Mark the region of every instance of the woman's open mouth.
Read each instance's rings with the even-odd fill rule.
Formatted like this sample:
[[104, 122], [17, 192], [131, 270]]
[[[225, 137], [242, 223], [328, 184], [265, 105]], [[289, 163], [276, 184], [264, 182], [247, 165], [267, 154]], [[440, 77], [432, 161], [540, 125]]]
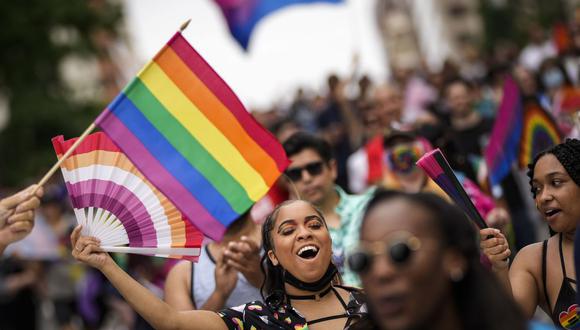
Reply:
[[307, 245], [301, 248], [300, 248], [297, 254], [300, 258], [308, 260], [313, 259], [318, 255], [319, 249], [317, 246], [313, 245]]
[[561, 211], [560, 209], [549, 209], [545, 211], [544, 214], [546, 218], [546, 220], [550, 221], [554, 219]]

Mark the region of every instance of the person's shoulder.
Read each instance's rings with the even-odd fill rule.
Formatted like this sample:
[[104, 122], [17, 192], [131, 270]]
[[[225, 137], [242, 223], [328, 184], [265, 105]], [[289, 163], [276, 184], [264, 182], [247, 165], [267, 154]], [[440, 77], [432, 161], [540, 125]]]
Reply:
[[535, 242], [537, 243], [530, 244], [526, 246], [520, 250], [519, 251], [516, 256], [516, 258], [524, 260], [540, 258], [542, 253], [542, 250], [543, 242]]
[[174, 276], [182, 276], [191, 272], [191, 268], [192, 262], [186, 260], [182, 260], [178, 262], [169, 270], [168, 276], [170, 274]]
[[541, 264], [542, 248], [543, 242], [538, 242], [526, 246], [519, 251], [516, 255], [513, 263], [512, 264], [512, 268], [515, 268], [515, 270], [521, 269], [525, 269], [534, 274], [539, 276], [541, 269]]

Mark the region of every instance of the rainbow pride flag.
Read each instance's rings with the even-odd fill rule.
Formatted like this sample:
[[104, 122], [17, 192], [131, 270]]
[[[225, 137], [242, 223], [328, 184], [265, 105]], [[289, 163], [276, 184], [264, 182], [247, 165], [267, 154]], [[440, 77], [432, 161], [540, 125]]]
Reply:
[[265, 195], [288, 165], [288, 160], [279, 142], [248, 113], [234, 93], [178, 31], [138, 75], [102, 113], [95, 122], [121, 149], [147, 178], [198, 228], [211, 239], [220, 240], [228, 225], [244, 213], [258, 200]]
[[562, 137], [556, 122], [548, 112], [542, 108], [540, 104], [535, 99], [525, 101], [523, 117], [523, 127], [519, 150], [519, 164], [520, 168], [526, 168], [532, 161], [536, 154], [537, 154], [545, 149], [560, 143]]
[[237, 42], [241, 45], [243, 49], [247, 49], [253, 29], [260, 20], [266, 16], [278, 10], [291, 5], [321, 2], [330, 3], [340, 3], [344, 0], [214, 0], [220, 8], [226, 20], [231, 33]]
[[509, 174], [512, 164], [518, 157], [518, 150], [522, 129], [522, 120], [523, 114], [521, 97], [517, 84], [511, 77], [507, 77], [503, 89], [503, 97], [498, 110], [489, 142], [484, 152], [484, 156], [489, 173], [490, 185], [493, 187], [497, 185]]

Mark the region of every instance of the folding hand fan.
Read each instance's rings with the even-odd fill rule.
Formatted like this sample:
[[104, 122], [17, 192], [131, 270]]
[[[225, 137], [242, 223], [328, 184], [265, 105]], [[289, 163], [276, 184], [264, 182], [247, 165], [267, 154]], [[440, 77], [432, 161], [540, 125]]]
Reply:
[[456, 203], [479, 228], [487, 228], [487, 225], [477, 210], [454, 173], [441, 151], [438, 148], [425, 154], [416, 163], [431, 179], [435, 181], [450, 198]]
[[[78, 223], [83, 225], [83, 234], [96, 237], [101, 240], [101, 246], [105, 251], [114, 252], [132, 253], [191, 260], [196, 261], [200, 253], [203, 234], [186, 219], [165, 196], [158, 191], [104, 133], [98, 132], [88, 136], [69, 157], [60, 166], [72, 203]], [[63, 136], [58, 136], [52, 139], [54, 148], [59, 159], [77, 139], [64, 140]]]

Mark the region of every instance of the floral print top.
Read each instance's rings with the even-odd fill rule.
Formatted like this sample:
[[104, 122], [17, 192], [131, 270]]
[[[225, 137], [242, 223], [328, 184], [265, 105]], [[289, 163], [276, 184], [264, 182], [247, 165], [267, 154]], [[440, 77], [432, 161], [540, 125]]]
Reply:
[[[226, 325], [228, 329], [237, 330], [258, 330], [265, 329], [288, 330], [308, 330], [308, 325], [306, 319], [294, 308], [287, 304], [282, 304], [278, 307], [269, 306], [261, 301], [255, 301], [238, 306], [223, 310], [218, 313]], [[367, 314], [365, 305], [363, 302], [363, 294], [357, 289], [343, 286], [339, 287], [351, 292], [344, 315], [347, 320], [347, 326], [354, 320], [362, 317]]]

